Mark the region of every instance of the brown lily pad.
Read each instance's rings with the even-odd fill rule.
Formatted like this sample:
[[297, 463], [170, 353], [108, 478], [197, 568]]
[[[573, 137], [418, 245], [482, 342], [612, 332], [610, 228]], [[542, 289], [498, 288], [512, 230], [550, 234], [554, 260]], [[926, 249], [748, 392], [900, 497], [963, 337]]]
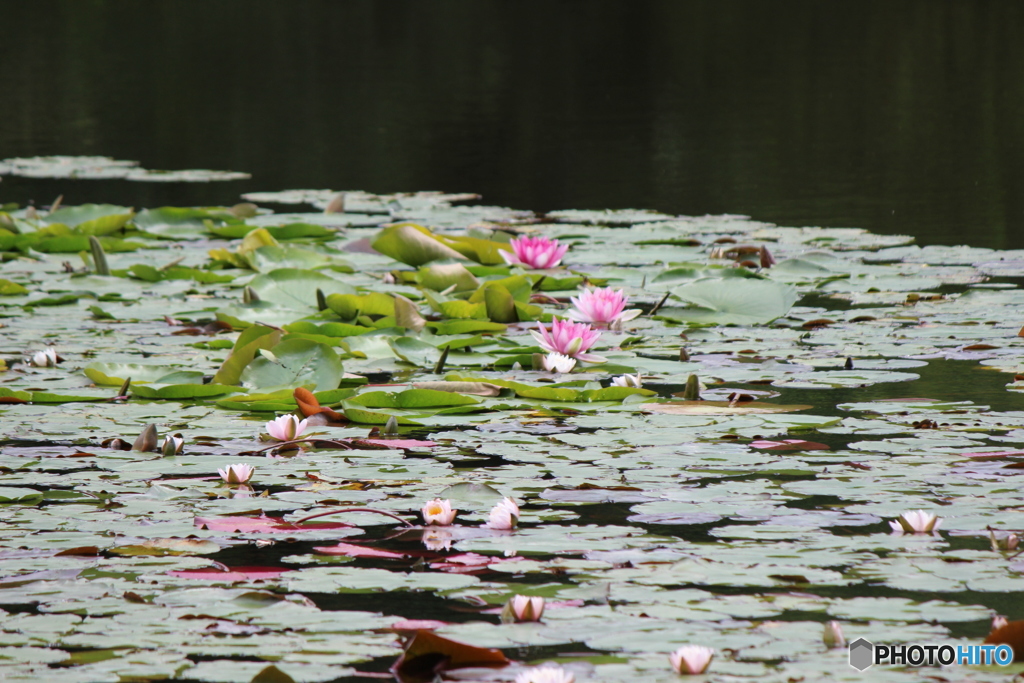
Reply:
[[511, 663], [501, 651], [493, 648], [482, 648], [441, 637], [428, 630], [419, 629], [404, 643], [404, 652], [390, 669], [396, 678], [404, 683], [425, 683], [436, 680], [437, 674], [456, 669], [471, 667], [503, 667]]

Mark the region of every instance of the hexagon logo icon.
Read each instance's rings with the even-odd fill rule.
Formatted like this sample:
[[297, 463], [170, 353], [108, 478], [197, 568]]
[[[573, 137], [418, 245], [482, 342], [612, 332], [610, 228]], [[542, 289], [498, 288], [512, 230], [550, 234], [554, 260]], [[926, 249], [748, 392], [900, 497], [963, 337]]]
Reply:
[[872, 643], [862, 638], [859, 638], [849, 644], [849, 662], [850, 666], [862, 672], [873, 665], [874, 653], [874, 647]]

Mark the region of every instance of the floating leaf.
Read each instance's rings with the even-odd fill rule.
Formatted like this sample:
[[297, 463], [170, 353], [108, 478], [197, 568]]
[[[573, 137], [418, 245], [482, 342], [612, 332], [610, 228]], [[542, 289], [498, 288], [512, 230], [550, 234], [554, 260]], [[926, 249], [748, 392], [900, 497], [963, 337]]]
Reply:
[[413, 387], [417, 389], [458, 393], [491, 397], [499, 395], [502, 388], [497, 385], [485, 382], [444, 381], [435, 381], [431, 382], [421, 382], [413, 383]]
[[652, 412], [679, 415], [734, 415], [783, 413], [803, 411], [813, 409], [812, 405], [786, 405], [757, 402], [742, 403], [731, 406], [729, 402], [723, 401], [678, 401], [674, 402], [651, 403], [645, 404], [644, 409]]
[[155, 539], [134, 545], [118, 546], [109, 550], [119, 555], [134, 556], [150, 555], [154, 556], [177, 555], [203, 555], [217, 553], [222, 549], [218, 544], [207, 540], [170, 538], [172, 539]]
[[509, 661], [500, 650], [477, 647], [439, 636], [427, 630], [419, 629], [406, 644], [402, 655], [392, 668], [397, 675], [422, 679], [428, 672], [435, 673], [470, 667], [498, 667], [507, 665]]
[[408, 409], [431, 408], [474, 404], [479, 403], [479, 399], [459, 394], [443, 391], [437, 391], [429, 389], [412, 389], [396, 393], [384, 392], [380, 391], [364, 393], [350, 399], [348, 403], [374, 408], [391, 408]]
[[476, 290], [480, 284], [477, 278], [461, 264], [439, 264], [420, 268], [417, 275], [417, 279], [420, 285], [439, 292], [449, 290], [456, 292]]
[[707, 278], [671, 290], [673, 295], [698, 307], [687, 309], [675, 307], [663, 307], [658, 314], [667, 318], [694, 323], [736, 324], [747, 325], [766, 323], [787, 314], [799, 297], [794, 287], [768, 280], [756, 280], [737, 278]]
[[426, 229], [413, 223], [403, 223], [383, 229], [371, 245], [375, 250], [408, 265], [419, 266], [436, 260], [451, 259], [463, 259], [463, 255], [439, 241]]
[[341, 281], [318, 272], [308, 270], [291, 268], [280, 268], [261, 274], [251, 280], [248, 286], [259, 295], [260, 299], [286, 306], [315, 308], [317, 304], [316, 291], [320, 290], [326, 294], [353, 294], [355, 289]]
[[281, 338], [282, 334], [279, 330], [260, 325], [253, 325], [242, 332], [230, 354], [213, 378], [213, 383], [228, 385], [234, 385], [240, 383], [243, 371], [251, 363], [260, 349], [270, 349], [277, 345]]
[[273, 347], [272, 357], [262, 355], [254, 358], [241, 373], [240, 378], [243, 385], [255, 389], [313, 386], [319, 391], [338, 388], [344, 371], [337, 354], [331, 347], [324, 344], [302, 339], [291, 339], [280, 343]]

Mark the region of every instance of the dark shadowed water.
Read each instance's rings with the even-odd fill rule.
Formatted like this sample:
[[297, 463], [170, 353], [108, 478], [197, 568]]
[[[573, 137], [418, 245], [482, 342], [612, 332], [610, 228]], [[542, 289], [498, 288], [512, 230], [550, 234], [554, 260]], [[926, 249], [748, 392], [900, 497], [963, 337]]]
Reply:
[[217, 168], [252, 172], [252, 181], [206, 185], [147, 185], [120, 181], [75, 183], [4, 178], [0, 201], [47, 203], [60, 192], [68, 202], [111, 201], [135, 205], [233, 203], [241, 191], [310, 187], [384, 192], [429, 189], [481, 192], [487, 202], [532, 209], [649, 207], [675, 213], [741, 213], [788, 225], [859, 226], [878, 232], [915, 234], [921, 242], [1024, 248], [1024, 2], [808, 1], [465, 2], [271, 1], [0, 0], [4, 39], [0, 43], [0, 157], [52, 154], [97, 154], [137, 160], [150, 169]]

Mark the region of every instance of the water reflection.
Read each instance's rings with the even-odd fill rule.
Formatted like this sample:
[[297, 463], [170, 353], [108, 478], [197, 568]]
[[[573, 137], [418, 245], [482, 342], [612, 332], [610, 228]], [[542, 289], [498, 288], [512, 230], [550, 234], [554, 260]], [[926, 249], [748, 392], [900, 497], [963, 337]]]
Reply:
[[435, 189], [480, 191], [487, 201], [531, 209], [645, 207], [688, 214], [739, 212], [787, 224], [857, 226], [880, 232], [910, 232], [924, 242], [1024, 247], [1024, 208], [1021, 204], [1024, 46], [1013, 34], [1024, 14], [1020, 3], [643, 2], [529, 3], [276, 2], [229, 0], [212, 4], [0, 0], [6, 25], [17, 26], [0, 45], [0, 88], [6, 101], [0, 136], [2, 155], [99, 154], [138, 160], [152, 168], [227, 168], [254, 173], [253, 181], [209, 186], [149, 186], [120, 182], [72, 183], [5, 178], [0, 199], [47, 202], [62, 191], [70, 204], [103, 199], [132, 205], [232, 203], [244, 190], [319, 187], [381, 191]]

